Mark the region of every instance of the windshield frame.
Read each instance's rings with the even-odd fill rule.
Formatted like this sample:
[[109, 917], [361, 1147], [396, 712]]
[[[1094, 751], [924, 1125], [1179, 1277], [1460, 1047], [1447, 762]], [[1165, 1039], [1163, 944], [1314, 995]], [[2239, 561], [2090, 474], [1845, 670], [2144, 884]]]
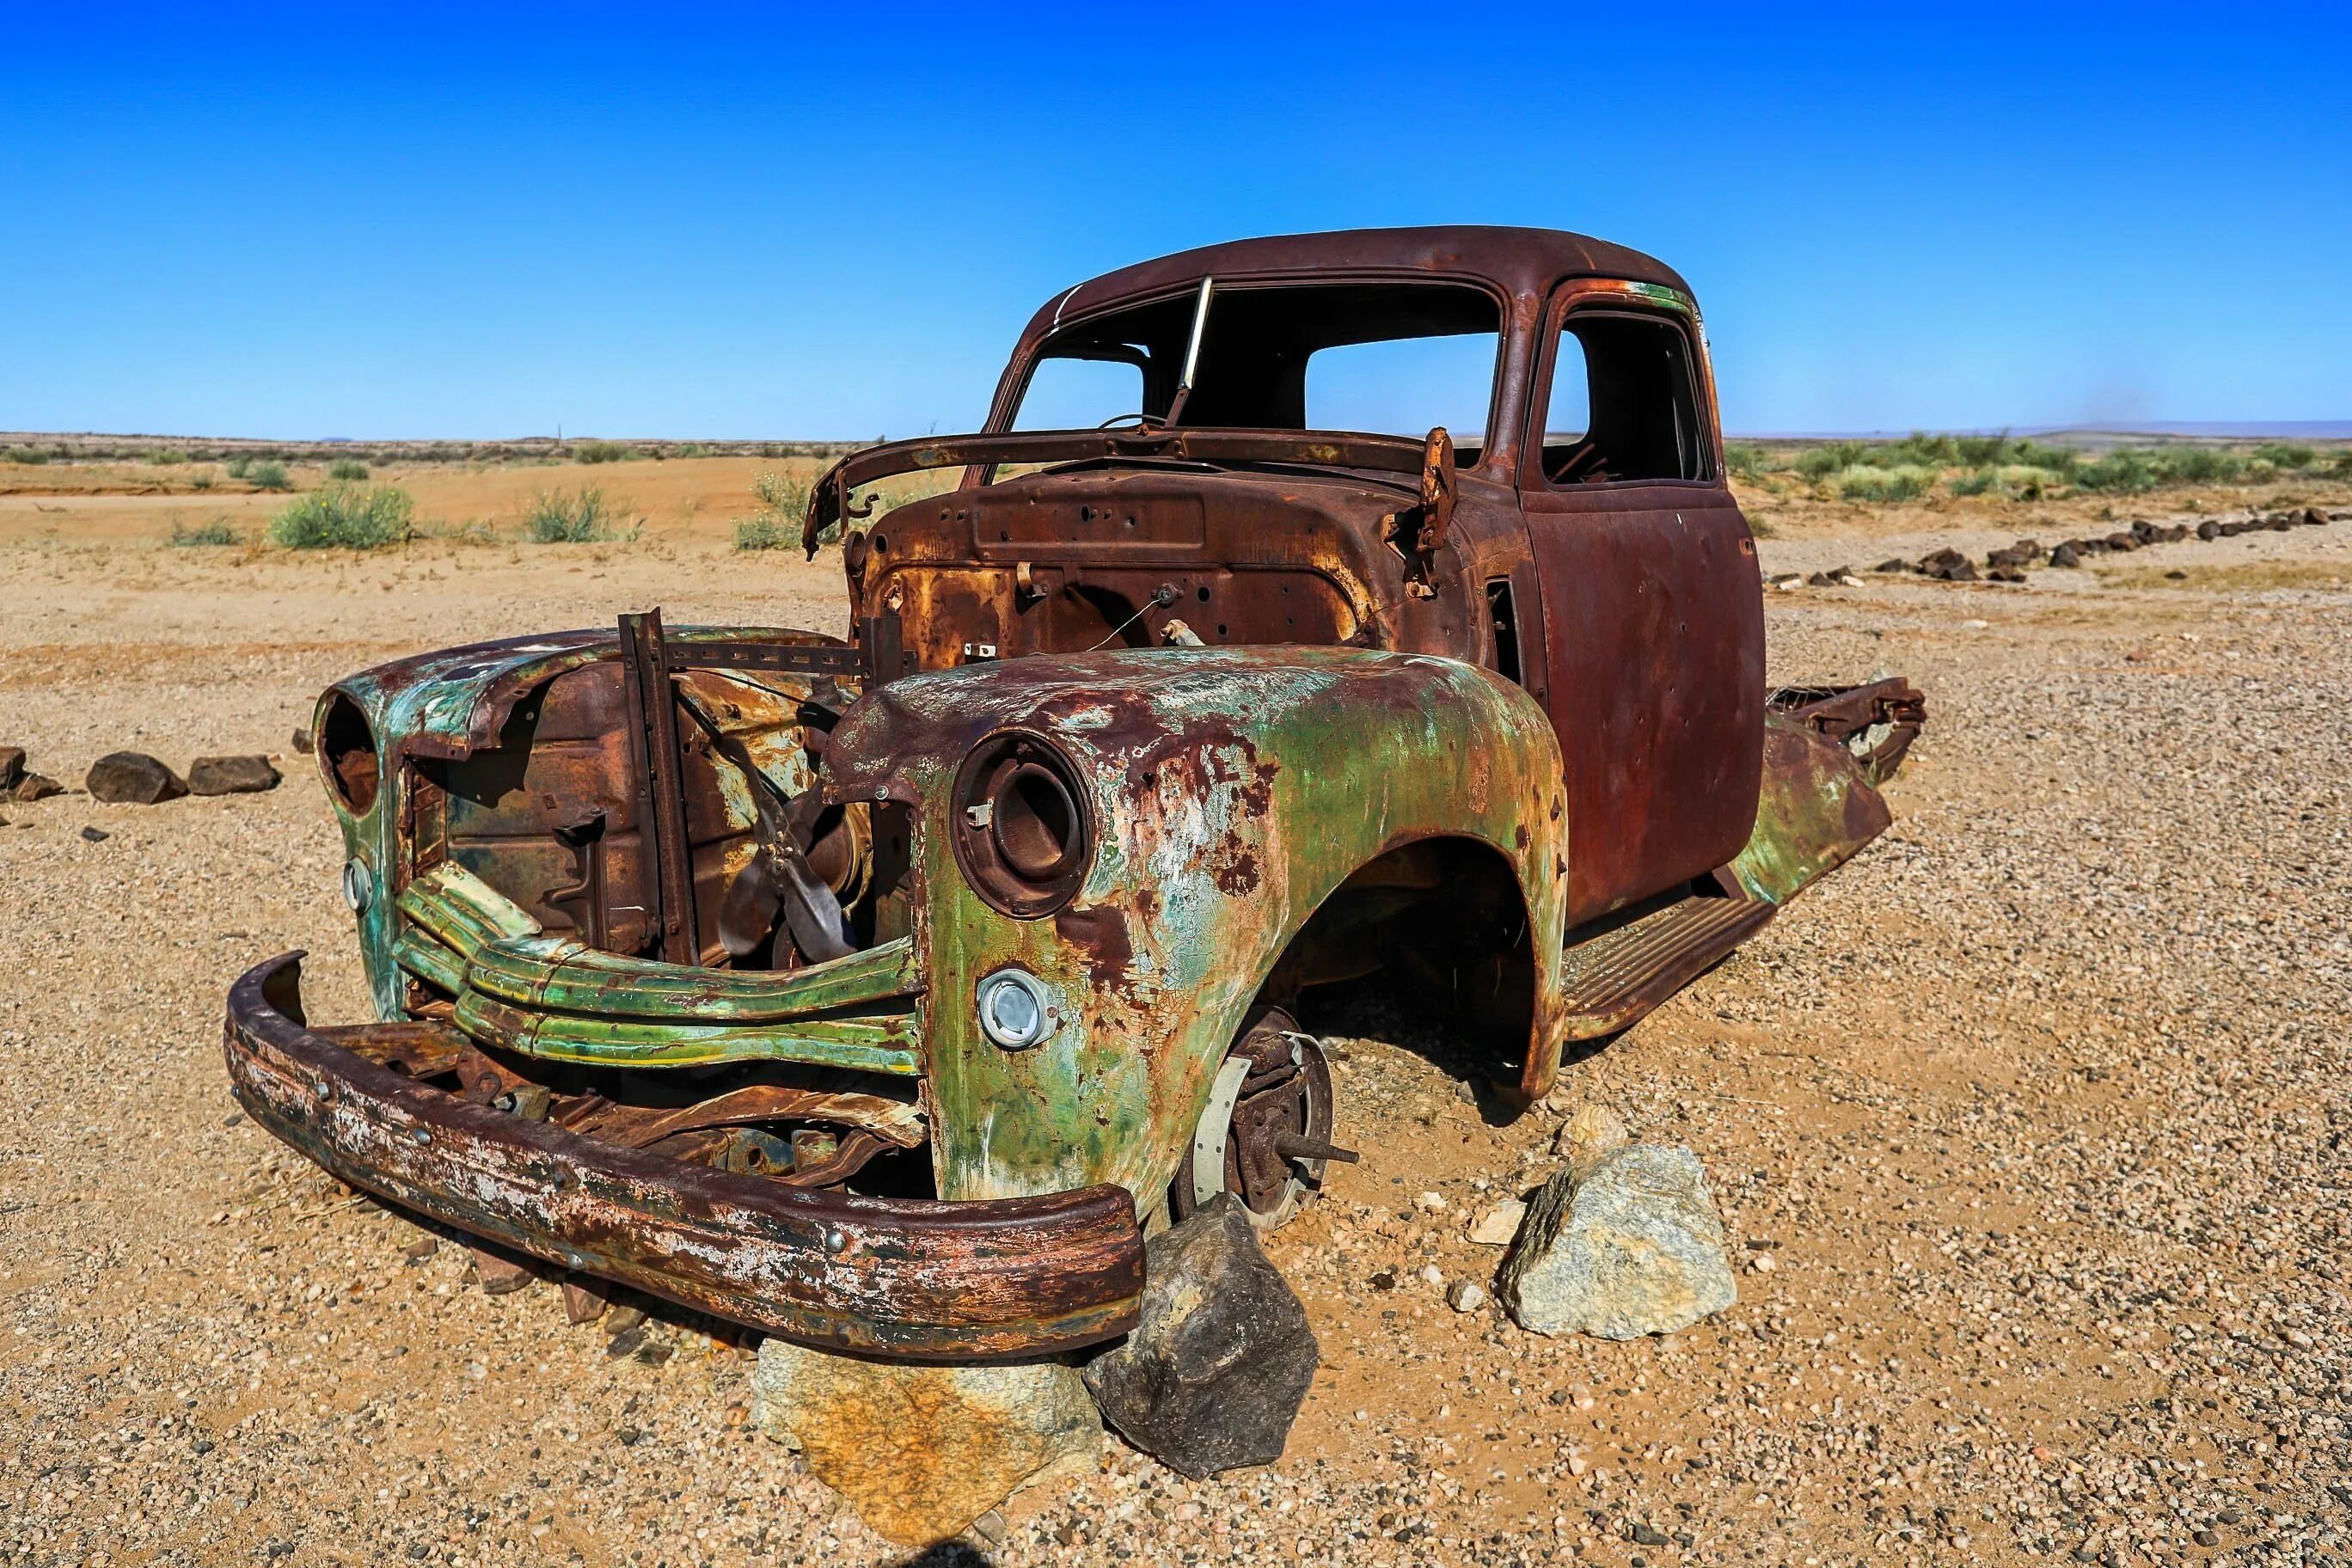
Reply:
[[[1510, 424], [1510, 412], [1503, 407], [1517, 339], [1522, 326], [1513, 295], [1491, 278], [1475, 274], [1413, 269], [1380, 268], [1245, 273], [1216, 272], [1213, 299], [1202, 337], [1212, 342], [1219, 328], [1217, 306], [1231, 295], [1284, 289], [1373, 285], [1406, 285], [1476, 290], [1495, 307], [1495, 352], [1483, 427], [1475, 432], [1450, 431], [1458, 446], [1477, 445], [1478, 463], [1464, 465], [1463, 472], [1487, 473], [1494, 459], [1497, 434]], [[1141, 308], [1189, 300], [1197, 296], [1201, 278], [1114, 298], [1066, 317], [1050, 319], [1047, 329], [1018, 346], [1002, 378], [982, 431], [991, 435], [1009, 432], [1042, 361], [1055, 357], [1045, 351], [1061, 335]], [[1451, 334], [1408, 334], [1400, 339], [1369, 338], [1362, 342], [1407, 341], [1413, 336], [1443, 336]], [[1394, 437], [1404, 433], [1363, 431], [1350, 433]], [[1201, 429], [1218, 426], [1185, 424], [1178, 428]]]

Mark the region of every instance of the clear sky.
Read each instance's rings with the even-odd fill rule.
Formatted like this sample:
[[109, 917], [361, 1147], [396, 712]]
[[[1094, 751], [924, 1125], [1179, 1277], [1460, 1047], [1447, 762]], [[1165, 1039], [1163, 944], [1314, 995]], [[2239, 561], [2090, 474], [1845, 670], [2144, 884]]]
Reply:
[[1381, 224], [1487, 221], [1580, 229], [1655, 253], [1691, 279], [1710, 325], [1727, 425], [1748, 433], [2050, 425], [2080, 421], [2352, 419], [2352, 9], [1883, 7], [1782, 20], [1748, 6], [1063, 6], [1024, 12], [883, 9], [10, 5], [0, 29], [0, 428], [376, 438], [532, 435], [854, 438], [971, 426], [1022, 322], [1046, 296], [1109, 267], [1226, 237]]

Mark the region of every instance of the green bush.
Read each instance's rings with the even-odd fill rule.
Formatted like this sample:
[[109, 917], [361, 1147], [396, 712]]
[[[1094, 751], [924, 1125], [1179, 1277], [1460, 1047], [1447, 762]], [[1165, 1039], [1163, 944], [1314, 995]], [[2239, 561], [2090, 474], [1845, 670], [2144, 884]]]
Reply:
[[1920, 466], [1885, 468], [1858, 463], [1844, 469], [1836, 476], [1836, 488], [1841, 500], [1887, 502], [1913, 500], [1927, 493], [1936, 478], [1935, 471]]
[[709, 455], [707, 447], [700, 443], [688, 443], [677, 449], [675, 455], [680, 458], [698, 458]]
[[2082, 463], [2074, 468], [2070, 478], [2078, 488], [2096, 493], [2137, 494], [2155, 488], [2159, 471], [2147, 452], [2137, 448], [2118, 447], [2090, 462]]
[[2316, 450], [2309, 445], [2294, 442], [2273, 441], [2263, 443], [2256, 447], [2254, 455], [2257, 459], [2269, 462], [2279, 471], [2298, 471], [2311, 468], [2317, 458]]
[[355, 458], [341, 458], [331, 463], [327, 470], [327, 476], [330, 480], [343, 481], [364, 480], [370, 478], [371, 471], [367, 464]]
[[797, 543], [811, 489], [807, 483], [772, 470], [756, 474], [751, 489], [762, 504], [759, 512], [735, 521], [734, 542], [737, 550], [768, 550]]
[[190, 461], [190, 454], [184, 449], [165, 447], [154, 449], [147, 453], [146, 461], [154, 466], [165, 466], [184, 464]]
[[412, 535], [413, 499], [393, 486], [337, 482], [299, 498], [279, 510], [270, 525], [270, 538], [276, 543], [292, 549], [338, 548], [368, 550], [403, 542]]
[[241, 477], [257, 489], [271, 491], [289, 491], [293, 487], [284, 464], [276, 460], [263, 460], [247, 464]]
[[532, 542], [543, 544], [605, 542], [614, 538], [613, 513], [600, 487], [583, 486], [575, 493], [555, 489], [540, 492], [526, 508], [523, 519], [527, 536]]
[[2221, 447], [2199, 446], [2177, 446], [2158, 449], [2148, 455], [2163, 483], [2232, 483], [2243, 475], [2246, 461], [2241, 455]]
[[247, 479], [254, 460], [248, 457], [241, 456], [229, 459], [226, 465], [226, 471], [231, 478], [242, 480]]
[[1949, 492], [1956, 497], [1972, 497], [1988, 493], [2000, 487], [2000, 473], [1996, 468], [1985, 466], [1954, 475], [1949, 482]]
[[1874, 460], [1884, 466], [1915, 465], [1939, 468], [1952, 464], [1958, 459], [1957, 442], [1953, 437], [1914, 431], [1901, 440], [1877, 447]]
[[2011, 445], [2009, 454], [2010, 460], [2016, 464], [2044, 469], [2061, 476], [2071, 474], [2082, 459], [2082, 454], [2074, 447], [2046, 444], [2021, 438]]
[[635, 460], [643, 456], [638, 450], [620, 443], [599, 440], [575, 442], [571, 454], [575, 461], [584, 464], [597, 464]]
[[2008, 455], [2011, 444], [2008, 432], [1990, 436], [1964, 436], [1952, 438], [1953, 457], [1958, 463], [1979, 468], [1989, 468], [1999, 465]]
[[226, 517], [192, 529], [185, 527], [174, 519], [169, 543], [175, 547], [209, 547], [236, 545], [239, 541]]
[[35, 466], [46, 465], [50, 459], [50, 455], [43, 449], [28, 447], [13, 447], [0, 453], [0, 459], [14, 463]]
[[1727, 444], [1725, 449], [1726, 465], [1731, 473], [1742, 479], [1755, 480], [1774, 466], [1770, 453], [1764, 447], [1754, 443], [1737, 442]]

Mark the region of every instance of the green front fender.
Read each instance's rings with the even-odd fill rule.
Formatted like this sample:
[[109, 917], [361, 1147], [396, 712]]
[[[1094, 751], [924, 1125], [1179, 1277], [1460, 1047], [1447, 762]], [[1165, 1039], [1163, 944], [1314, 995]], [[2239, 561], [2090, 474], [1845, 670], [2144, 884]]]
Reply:
[[[1493, 673], [1451, 658], [1354, 650], [1284, 647], [1135, 651], [975, 666], [895, 681], [851, 710], [828, 743], [828, 780], [845, 798], [898, 800], [909, 805], [919, 943], [928, 981], [924, 1031], [940, 1191], [943, 1197], [1015, 1196], [1115, 1181], [1148, 1209], [1173, 1173], [1225, 1051], [1274, 964], [1313, 912], [1351, 873], [1391, 848], [1429, 837], [1459, 837], [1489, 846], [1511, 865], [1526, 903], [1536, 972], [1532, 1039], [1553, 1039], [1567, 849], [1558, 741], [1538, 704]], [[1045, 735], [1075, 763], [1097, 831], [1091, 863], [1073, 901], [1051, 917], [1024, 920], [997, 911], [972, 891], [953, 854], [950, 833], [957, 770], [973, 746], [1005, 728]], [[1059, 1002], [1059, 1028], [1024, 1052], [998, 1048], [977, 1027], [975, 987], [1007, 964], [1043, 980]]]

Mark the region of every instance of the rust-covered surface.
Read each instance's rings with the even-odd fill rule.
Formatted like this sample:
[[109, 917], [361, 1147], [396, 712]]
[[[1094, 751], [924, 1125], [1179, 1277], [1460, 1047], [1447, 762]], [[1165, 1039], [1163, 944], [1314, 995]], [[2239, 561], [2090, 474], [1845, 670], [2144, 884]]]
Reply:
[[[424, 654], [341, 680], [320, 700], [316, 748], [350, 857], [344, 874], [378, 1021], [353, 1034], [305, 1028], [265, 964], [232, 999], [230, 1066], [257, 1117], [341, 1175], [483, 1236], [814, 1344], [929, 1358], [1029, 1354], [1115, 1332], [1130, 1310], [1140, 1230], [1226, 1180], [1267, 1224], [1290, 1212], [1345, 1148], [1348, 1115], [1297, 1026], [1333, 988], [1383, 979], [1448, 1008], [1489, 1079], [1522, 1099], [1549, 1087], [1563, 1045], [1626, 1028], [1886, 826], [1880, 785], [1922, 729], [1924, 703], [1903, 681], [1766, 690], [1756, 548], [1723, 475], [1705, 328], [1684, 280], [1651, 258], [1572, 234], [1456, 226], [1246, 240], [1129, 268], [1055, 296], [1017, 342], [982, 431], [877, 447], [843, 460], [812, 489], [806, 542], [840, 542], [853, 636], [667, 625], [648, 610], [617, 625]], [[1331, 346], [1492, 332], [1490, 401], [1456, 427], [1369, 432], [1312, 428], [1308, 362]], [[1144, 404], [1091, 429], [1016, 429], [1034, 373], [1054, 358], [1132, 363]], [[952, 489], [889, 508], [875, 500], [894, 475], [954, 471]]]
[[956, 1204], [900, 1202], [811, 1191], [673, 1161], [466, 1101], [341, 1048], [305, 1026], [299, 1001], [299, 954], [261, 964], [231, 988], [225, 1047], [238, 1101], [264, 1126], [354, 1185], [567, 1268], [586, 1271], [806, 1343], [918, 1359], [961, 1360], [1082, 1346], [1131, 1326], [1142, 1280], [1142, 1241], [1127, 1193], [1106, 1184], [1045, 1198]]

